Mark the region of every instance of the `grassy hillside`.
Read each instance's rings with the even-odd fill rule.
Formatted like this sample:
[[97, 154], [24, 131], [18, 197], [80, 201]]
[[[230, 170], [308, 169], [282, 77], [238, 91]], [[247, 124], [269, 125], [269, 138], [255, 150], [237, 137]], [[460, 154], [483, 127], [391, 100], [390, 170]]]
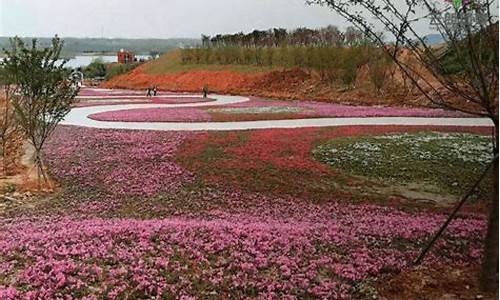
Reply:
[[[152, 86], [157, 86], [162, 90], [180, 92], [200, 92], [204, 86], [208, 86], [211, 93], [248, 95], [280, 99], [313, 100], [349, 104], [383, 104], [392, 105], [395, 101], [399, 102], [401, 98], [396, 95], [382, 95], [374, 91], [366, 72], [361, 70], [356, 78], [355, 88], [347, 89], [341, 84], [337, 84], [329, 80], [325, 81], [319, 73], [313, 70], [297, 67], [287, 67], [275, 65], [269, 66], [212, 63], [208, 64], [183, 63], [180, 50], [174, 50], [163, 55], [158, 59], [148, 62], [125, 74], [113, 78], [103, 83], [103, 88], [145, 89]], [[405, 105], [414, 106], [421, 106], [421, 103], [413, 103], [409, 99]]]
[[[345, 49], [338, 50], [343, 55], [334, 55], [328, 52], [328, 58], [317, 55], [310, 56], [307, 51], [276, 51], [277, 55], [272, 58], [281, 62], [285, 56], [287, 64], [278, 64], [273, 61], [273, 65], [253, 64], [236, 63], [231, 64], [223, 63], [211, 58], [208, 63], [195, 58], [194, 61], [186, 60], [182, 54], [183, 50], [177, 49], [164, 54], [158, 59], [146, 63], [131, 71], [103, 83], [102, 88], [145, 89], [152, 86], [157, 86], [162, 90], [178, 92], [200, 92], [204, 86], [208, 86], [211, 93], [247, 95], [279, 99], [312, 100], [346, 104], [383, 105], [394, 106], [428, 107], [432, 105], [428, 100], [420, 96], [408, 80], [404, 80], [401, 74], [388, 62], [380, 60], [374, 53]], [[324, 52], [318, 51], [314, 54], [321, 54]], [[315, 59], [305, 61], [307, 57]], [[286, 56], [280, 54], [286, 52]]]
[[145, 73], [154, 75], [171, 74], [193, 71], [228, 71], [242, 73], [252, 73], [267, 72], [279, 69], [279, 67], [273, 66], [241, 65], [230, 64], [232, 65], [212, 64], [183, 64], [181, 60], [181, 49], [177, 49], [168, 52], [160, 57], [160, 58], [151, 63], [146, 64], [143, 69]]

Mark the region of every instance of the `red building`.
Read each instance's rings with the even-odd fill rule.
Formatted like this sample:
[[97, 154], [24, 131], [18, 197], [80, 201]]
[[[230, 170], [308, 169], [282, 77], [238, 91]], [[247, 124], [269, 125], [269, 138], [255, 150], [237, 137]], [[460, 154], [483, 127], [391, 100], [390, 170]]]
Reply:
[[117, 53], [118, 63], [120, 63], [125, 64], [134, 62], [135, 60], [135, 54], [132, 52], [126, 51], [123, 49], [122, 49]]

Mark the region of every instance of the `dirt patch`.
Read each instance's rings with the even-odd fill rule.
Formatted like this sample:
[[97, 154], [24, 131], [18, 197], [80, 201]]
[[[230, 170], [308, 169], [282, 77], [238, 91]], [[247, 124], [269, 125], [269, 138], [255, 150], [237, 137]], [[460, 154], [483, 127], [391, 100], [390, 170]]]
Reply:
[[434, 299], [447, 300], [470, 299], [498, 299], [498, 295], [485, 294], [480, 291], [477, 278], [479, 277], [479, 267], [453, 267], [441, 266], [436, 268], [422, 267], [417, 267], [401, 273], [387, 280], [379, 280], [375, 286], [381, 299], [393, 300], [408, 299], [414, 299], [429, 300]]
[[34, 148], [29, 142], [25, 141], [20, 148], [16, 161], [17, 168], [13, 174], [9, 176], [5, 176], [0, 179], [0, 186], [7, 195], [12, 193], [13, 191], [20, 192], [26, 192], [30, 193], [35, 191], [40, 192], [52, 192], [55, 190], [56, 186], [55, 182], [50, 181], [45, 183], [40, 184], [38, 181], [38, 173], [35, 164], [33, 160]]

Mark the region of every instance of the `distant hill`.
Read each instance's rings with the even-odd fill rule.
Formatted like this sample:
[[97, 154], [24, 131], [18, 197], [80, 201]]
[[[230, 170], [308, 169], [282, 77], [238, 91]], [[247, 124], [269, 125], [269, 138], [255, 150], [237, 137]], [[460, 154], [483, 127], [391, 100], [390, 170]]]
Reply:
[[424, 38], [428, 45], [432, 45], [441, 44], [445, 42], [444, 39], [441, 34], [430, 34], [424, 37]]
[[[124, 49], [135, 52], [139, 54], [147, 54], [151, 51], [162, 53], [172, 49], [193, 46], [199, 44], [201, 40], [195, 39], [178, 38], [168, 39], [125, 39], [119, 38], [115, 39], [101, 38], [62, 38], [65, 43], [63, 56], [72, 56], [78, 54], [99, 52], [106, 53], [119, 51], [120, 49]], [[9, 47], [9, 37], [0, 37], [0, 49], [7, 48]], [[49, 46], [52, 38], [38, 38], [39, 42], [41, 46]], [[22, 39], [28, 42], [34, 38], [28, 37]]]

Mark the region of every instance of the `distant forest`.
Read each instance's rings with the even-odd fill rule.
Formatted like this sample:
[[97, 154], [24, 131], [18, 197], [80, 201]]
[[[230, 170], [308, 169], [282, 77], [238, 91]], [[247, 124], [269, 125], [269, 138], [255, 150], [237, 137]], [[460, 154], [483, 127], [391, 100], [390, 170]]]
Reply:
[[246, 34], [242, 32], [234, 34], [219, 34], [214, 36], [202, 35], [202, 46], [206, 48], [211, 47], [239, 46], [242, 47], [268, 47], [291, 46], [352, 46], [367, 42], [365, 35], [360, 31], [353, 27], [349, 27], [344, 31], [339, 30], [337, 26], [328, 26], [320, 29], [299, 28], [289, 31], [282, 28], [275, 28], [263, 31], [255, 30]]
[[[62, 38], [65, 44], [62, 56], [69, 57], [79, 54], [97, 52], [107, 53], [112, 52], [116, 52], [122, 49], [132, 51], [138, 54], [163, 53], [174, 48], [195, 46], [200, 43], [200, 39], [186, 39], [182, 38], [166, 39], [126, 39], [88, 38]], [[10, 46], [9, 41], [9, 37], [0, 37], [0, 49], [8, 48]], [[39, 42], [41, 46], [49, 46], [52, 38], [38, 38]], [[23, 38], [24, 41], [29, 42], [34, 38]]]
[[[364, 33], [354, 27], [350, 26], [343, 31], [336, 26], [332, 25], [317, 29], [312, 29], [303, 27], [292, 30], [288, 30], [283, 28], [274, 28], [266, 30], [257, 30], [247, 33], [240, 32], [233, 34], [218, 34], [213, 36], [205, 35], [201, 36], [202, 45], [204, 48], [215, 47], [236, 46], [243, 47], [269, 47], [292, 46], [355, 46], [361, 44], [366, 44], [368, 41]], [[441, 34], [430, 34], [424, 37], [428, 45], [443, 44], [444, 40]], [[383, 38], [383, 32], [379, 33]]]

